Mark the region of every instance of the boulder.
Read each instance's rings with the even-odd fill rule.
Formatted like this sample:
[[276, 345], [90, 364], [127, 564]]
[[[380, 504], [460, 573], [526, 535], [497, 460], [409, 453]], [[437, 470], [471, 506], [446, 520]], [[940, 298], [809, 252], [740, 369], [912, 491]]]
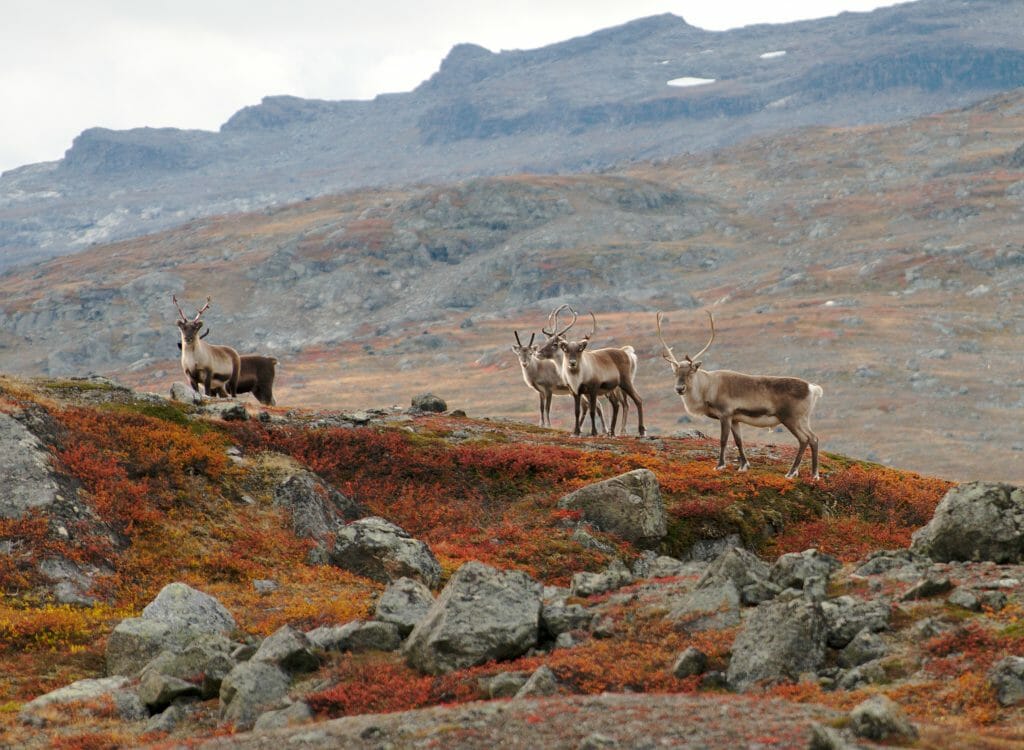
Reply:
[[227, 633], [235, 629], [237, 625], [232, 615], [216, 598], [180, 582], [174, 582], [163, 587], [155, 599], [143, 609], [141, 617], [145, 619], [172, 623], [186, 623], [193, 631], [211, 633]]
[[254, 732], [258, 732], [298, 725], [313, 722], [314, 715], [308, 704], [301, 701], [297, 701], [283, 708], [267, 711], [261, 714], [257, 719], [253, 727]]
[[631, 573], [621, 560], [616, 557], [604, 572], [598, 573], [583, 571], [574, 574], [571, 581], [570, 589], [572, 596], [586, 597], [614, 590], [632, 583], [634, 579]]
[[865, 629], [872, 632], [877, 632], [888, 628], [891, 615], [891, 604], [883, 600], [862, 600], [849, 596], [841, 596], [822, 602], [821, 606], [826, 620], [829, 646], [836, 649], [842, 649], [859, 633]]
[[989, 681], [996, 693], [997, 702], [1002, 706], [1009, 707], [1024, 704], [1024, 657], [1016, 656], [1007, 656], [994, 664], [988, 674]]
[[1020, 563], [1024, 557], [1024, 489], [1003, 483], [971, 482], [950, 489], [937, 506], [930, 522], [912, 535], [911, 551], [941, 562], [983, 560], [999, 563]]
[[150, 673], [156, 673], [199, 685], [201, 697], [205, 699], [218, 695], [222, 679], [236, 665], [231, 655], [236, 645], [223, 636], [215, 634], [202, 634], [190, 640], [181, 650], [163, 650], [142, 668], [140, 675], [144, 680]]
[[203, 396], [199, 391], [194, 389], [189, 384], [178, 381], [172, 384], [170, 390], [170, 399], [174, 401], [195, 405], [200, 405], [203, 401]]
[[688, 632], [696, 632], [721, 629], [739, 625], [741, 618], [740, 595], [732, 581], [727, 580], [718, 586], [705, 586], [672, 598], [668, 604], [669, 608], [665, 617], [669, 620], [678, 623]]
[[380, 517], [369, 517], [354, 522], [339, 529], [334, 547], [329, 553], [330, 563], [357, 574], [386, 584], [403, 577], [415, 578], [431, 588], [439, 583], [441, 571], [438, 561], [426, 544], [416, 539], [394, 524]]
[[556, 638], [560, 635], [575, 630], [584, 630], [589, 627], [594, 617], [593, 613], [579, 604], [567, 604], [563, 598], [553, 601], [543, 603], [541, 611], [541, 627], [544, 633], [552, 638]]
[[907, 742], [916, 741], [918, 734], [916, 728], [909, 722], [898, 704], [884, 695], [875, 695], [855, 707], [850, 713], [850, 728], [856, 736], [875, 741], [894, 741]]
[[348, 498], [326, 483], [311, 471], [298, 471], [280, 482], [273, 490], [273, 504], [288, 512], [292, 529], [297, 536], [315, 540], [326, 550], [333, 536], [344, 523], [356, 520], [368, 514], [366, 509], [358, 503]]
[[294, 629], [289, 625], [285, 625], [266, 638], [253, 655], [251, 661], [270, 663], [280, 668], [284, 672], [291, 675], [317, 670], [320, 665], [319, 659], [313, 651], [314, 647], [305, 634]]
[[910, 601], [929, 598], [950, 592], [953, 588], [953, 584], [948, 576], [937, 576], [933, 574], [928, 574], [910, 588], [900, 597], [902, 601]]
[[817, 670], [823, 663], [826, 651], [827, 625], [820, 603], [799, 596], [778, 598], [761, 604], [754, 610], [735, 640], [727, 675], [729, 685], [738, 690], [746, 690], [762, 682], [797, 681], [802, 673]]
[[487, 695], [492, 699], [501, 698], [509, 698], [514, 697], [525, 684], [530, 676], [521, 672], [502, 672], [482, 682], [482, 686]]
[[647, 469], [638, 469], [608, 480], [589, 485], [565, 496], [558, 501], [558, 508], [582, 511], [584, 519], [604, 531], [613, 533], [642, 548], [654, 549], [667, 534], [666, 515], [659, 485], [653, 472]]
[[395, 651], [401, 646], [402, 638], [398, 626], [387, 622], [357, 620], [340, 627], [325, 626], [310, 631], [306, 634], [310, 642], [316, 647], [326, 651], [361, 653], [369, 651]]
[[442, 413], [447, 411], [447, 405], [445, 401], [431, 393], [416, 395], [411, 400], [411, 404], [412, 408], [425, 412]]
[[408, 664], [424, 673], [440, 674], [492, 660], [516, 658], [537, 644], [541, 606], [541, 586], [521, 571], [501, 571], [475, 561], [466, 563], [456, 571], [427, 614], [413, 629], [403, 648]]
[[995, 611], [1000, 611], [1007, 605], [1008, 601], [1006, 594], [1001, 591], [979, 591], [961, 586], [952, 591], [946, 601], [951, 605], [975, 612], [980, 612], [984, 609]]
[[718, 588], [728, 582], [734, 586], [744, 604], [755, 605], [772, 598], [780, 592], [781, 588], [769, 581], [770, 567], [754, 554], [741, 547], [734, 546], [727, 549], [718, 556], [705, 571], [697, 583], [697, 589]]
[[403, 637], [407, 635], [429, 610], [435, 600], [431, 591], [419, 581], [406, 577], [401, 577], [391, 583], [378, 599], [375, 610], [375, 616], [377, 620], [395, 625]]
[[290, 683], [289, 677], [274, 664], [264, 661], [251, 660], [238, 665], [224, 678], [220, 693], [220, 717], [222, 721], [232, 723], [237, 729], [246, 730], [252, 728], [259, 715], [270, 709], [277, 708], [287, 693]]
[[137, 721], [147, 716], [147, 711], [135, 691], [130, 688], [130, 679], [122, 676], [94, 679], [83, 679], [40, 696], [25, 704], [19, 711], [19, 721], [37, 727], [42, 727], [52, 723], [68, 724], [78, 721], [85, 716], [102, 715], [112, 705], [120, 718], [125, 721]]
[[199, 684], [155, 671], [144, 671], [137, 689], [138, 696], [151, 712], [158, 712], [162, 711], [178, 698], [189, 696], [200, 697], [202, 693], [201, 678]]
[[832, 572], [840, 568], [841, 564], [837, 559], [812, 548], [799, 553], [790, 553], [780, 556], [771, 567], [769, 573], [769, 580], [782, 589], [793, 588], [802, 590], [808, 587], [809, 582], [819, 580], [827, 581]]
[[678, 678], [684, 678], [701, 674], [706, 671], [708, 663], [707, 656], [702, 651], [691, 646], [686, 649], [677, 657], [670, 670], [673, 675]]
[[880, 659], [886, 655], [888, 650], [885, 643], [879, 635], [868, 629], [864, 629], [858, 633], [846, 646], [839, 651], [837, 658], [838, 664], [844, 668], [853, 668]]
[[536, 669], [515, 694], [515, 698], [520, 699], [524, 698], [549, 696], [557, 693], [559, 689], [559, 682], [553, 671], [545, 664]]
[[694, 563], [686, 563], [676, 558], [664, 555], [658, 555], [648, 550], [642, 553], [633, 564], [632, 571], [634, 577], [650, 579], [673, 577], [684, 575], [694, 570]]

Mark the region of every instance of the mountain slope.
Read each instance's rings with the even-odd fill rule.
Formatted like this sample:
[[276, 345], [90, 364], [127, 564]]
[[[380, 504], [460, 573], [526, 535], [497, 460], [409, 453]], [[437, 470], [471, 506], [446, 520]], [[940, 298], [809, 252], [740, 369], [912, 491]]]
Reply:
[[[722, 147], [753, 135], [813, 124], [839, 125], [892, 121], [962, 105], [1024, 83], [1024, 21], [1013, 4], [997, 0], [922, 0], [868, 13], [797, 23], [707, 33], [670, 14], [649, 18], [535, 50], [493, 53], [472, 44], [456, 45], [433, 76], [412, 92], [381, 96], [366, 102], [332, 102], [273, 96], [232, 116], [217, 133], [146, 128], [129, 131], [89, 129], [76, 138], [62, 161], [15, 169], [0, 177], [0, 267], [170, 227], [199, 216], [258, 208], [359, 187], [387, 186], [521, 172], [585, 173], [627, 161], [658, 158]], [[704, 85], [681, 87], [668, 84], [687, 77], [715, 81]]]

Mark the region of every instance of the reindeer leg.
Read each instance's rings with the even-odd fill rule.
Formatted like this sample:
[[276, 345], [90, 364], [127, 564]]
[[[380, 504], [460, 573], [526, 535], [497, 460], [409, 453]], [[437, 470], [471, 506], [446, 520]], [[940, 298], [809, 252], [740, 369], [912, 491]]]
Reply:
[[619, 401], [610, 394], [607, 397], [612, 407], [612, 411], [611, 426], [608, 432], [608, 436], [614, 436], [615, 434], [619, 411]]
[[[797, 423], [787, 422], [782, 423], [794, 436], [798, 441], [798, 449], [793, 463], [790, 469], [785, 476], [791, 479], [797, 477], [799, 465], [806, 448], [811, 441], [809, 437], [805, 432], [802, 426]], [[816, 462], [813, 458], [816, 453], [816, 448], [812, 448], [813, 473], [817, 475], [817, 469]], [[816, 436], [813, 442], [817, 443]]]
[[637, 408], [638, 418], [638, 435], [643, 438], [646, 434], [643, 416], [643, 405], [638, 393], [632, 383], [622, 383], [620, 386], [625, 393], [632, 399]]
[[721, 431], [720, 432], [720, 451], [719, 460], [715, 470], [721, 470], [726, 468], [725, 456], [728, 439], [731, 429], [731, 417], [724, 415], [719, 417]]
[[740, 461], [739, 471], [747, 471], [749, 468], [749, 463], [745, 455], [740, 434], [740, 423], [734, 422], [731, 428], [731, 432], [733, 436], [735, 444], [738, 450]]
[[544, 398], [544, 405], [543, 409], [544, 421], [544, 426], [551, 428], [550, 409], [553, 395], [552, 391], [546, 391]]
[[[596, 420], [597, 412], [601, 407], [598, 401], [598, 390], [596, 386], [588, 388], [588, 397], [591, 407], [591, 424], [592, 428], [591, 432], [591, 436], [594, 437], [598, 435]], [[604, 426], [603, 413], [602, 414], [602, 428]]]
[[624, 393], [620, 390], [618, 398], [621, 402], [622, 414], [622, 422], [619, 434], [624, 435], [626, 434], [627, 422], [629, 407], [629, 403]]
[[545, 425], [544, 401], [545, 401], [543, 392], [538, 391], [539, 403], [539, 426], [543, 427], [547, 425]]
[[581, 403], [582, 397], [580, 393], [576, 392], [572, 394], [574, 399], [574, 414], [575, 418], [573, 436], [581, 436], [580, 426], [581, 428]]

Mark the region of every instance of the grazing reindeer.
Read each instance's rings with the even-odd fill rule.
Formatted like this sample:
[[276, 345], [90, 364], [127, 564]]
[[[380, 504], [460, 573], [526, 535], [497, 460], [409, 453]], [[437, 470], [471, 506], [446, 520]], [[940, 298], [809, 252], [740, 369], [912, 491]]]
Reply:
[[[240, 355], [240, 365], [236, 388], [236, 394], [251, 393], [262, 404], [266, 406], [273, 406], [277, 404], [273, 394], [273, 386], [276, 374], [275, 370], [278, 360], [273, 357], [258, 355]], [[214, 379], [213, 384], [214, 395], [227, 396], [225, 389], [226, 382], [219, 379]]]
[[755, 376], [727, 370], [703, 370], [697, 358], [707, 351], [715, 337], [713, 317], [708, 311], [712, 334], [707, 344], [694, 356], [685, 355], [682, 362], [677, 361], [663, 337], [661, 328], [662, 312], [657, 312], [657, 332], [666, 351], [663, 355], [673, 369], [676, 378], [675, 389], [688, 413], [718, 419], [721, 429], [718, 471], [726, 467], [725, 454], [729, 433], [733, 436], [740, 458], [740, 471], [747, 471], [749, 463], [744, 453], [740, 432], [740, 423], [761, 427], [772, 427], [781, 423], [797, 438], [799, 446], [795, 459], [786, 477], [793, 478], [797, 476], [800, 462], [807, 446], [811, 446], [813, 479], [819, 479], [818, 458], [818, 438], [810, 427], [810, 418], [816, 403], [823, 393], [821, 386], [793, 377]]
[[[632, 346], [608, 348], [586, 351], [587, 347], [596, 329], [596, 318], [592, 312], [593, 330], [579, 341], [569, 341], [564, 336], [576, 321], [576, 313], [570, 309], [573, 314], [573, 321], [561, 331], [553, 328], [552, 332], [544, 331], [551, 339], [555, 339], [562, 354], [560, 369], [562, 376], [574, 397], [575, 415], [574, 435], [580, 435], [582, 422], [581, 403], [583, 397], [587, 397], [593, 404], [599, 395], [611, 392], [618, 388], [635, 403], [638, 414], [638, 432], [642, 438], [646, 433], [643, 418], [642, 401], [633, 384], [633, 380], [637, 365], [637, 358]], [[597, 435], [595, 416], [591, 412], [591, 436]], [[613, 400], [613, 410], [617, 413], [616, 405]], [[557, 310], [554, 316], [557, 321]]]
[[[559, 367], [553, 358], [553, 353], [543, 357], [539, 355], [539, 348], [533, 345], [535, 334], [531, 334], [530, 342], [524, 346], [519, 338], [518, 331], [514, 331], [516, 342], [512, 347], [513, 352], [517, 355], [522, 371], [524, 382], [539, 395], [540, 427], [550, 427], [550, 406], [553, 395], [572, 395], [561, 376]], [[620, 391], [616, 390], [605, 395], [613, 407], [613, 417], [609, 434], [614, 434], [619, 403], [624, 401]], [[603, 411], [598, 403], [597, 415], [601, 422], [603, 432], [607, 429]], [[585, 401], [583, 405], [584, 414], [589, 408], [589, 401]], [[624, 411], [623, 430], [625, 425], [625, 413]]]
[[172, 295], [172, 299], [178, 310], [180, 318], [177, 322], [181, 335], [181, 367], [194, 390], [201, 381], [204, 385], [207, 396], [213, 395], [213, 378], [225, 382], [228, 395], [236, 396], [240, 365], [240, 357], [234, 349], [227, 346], [206, 344], [199, 333], [203, 325], [199, 318], [210, 306], [211, 298], [207, 297], [206, 304], [198, 310], [193, 320], [188, 319], [177, 302], [176, 295]]

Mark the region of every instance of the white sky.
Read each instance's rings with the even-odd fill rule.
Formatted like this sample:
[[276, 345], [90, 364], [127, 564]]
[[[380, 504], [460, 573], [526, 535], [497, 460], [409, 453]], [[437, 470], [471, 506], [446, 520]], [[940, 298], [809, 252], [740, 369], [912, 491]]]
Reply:
[[77, 133], [94, 126], [122, 129], [147, 126], [215, 130], [242, 106], [258, 103], [263, 96], [283, 94], [322, 99], [372, 99], [377, 93], [409, 91], [436, 71], [451, 46], [467, 41], [494, 51], [535, 48], [647, 16], [670, 12], [703, 29], [720, 30], [757, 23], [776, 23], [899, 4], [893, 0], [617, 0], [179, 0], [0, 0], [0, 171], [25, 164], [60, 159]]

